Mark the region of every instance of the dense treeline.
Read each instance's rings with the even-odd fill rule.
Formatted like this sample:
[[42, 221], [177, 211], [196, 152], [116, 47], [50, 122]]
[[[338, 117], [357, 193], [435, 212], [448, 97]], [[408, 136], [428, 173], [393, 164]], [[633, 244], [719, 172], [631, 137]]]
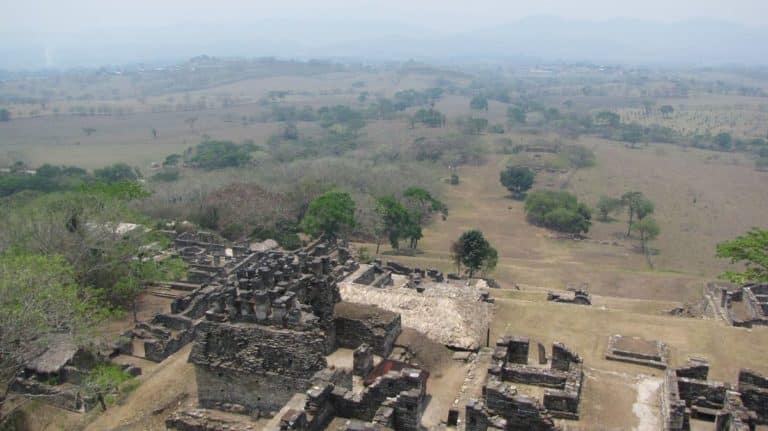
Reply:
[[47, 193], [73, 190], [77, 190], [85, 186], [99, 182], [111, 183], [121, 181], [134, 181], [141, 175], [138, 171], [123, 163], [119, 163], [96, 170], [91, 174], [81, 168], [69, 166], [57, 166], [45, 164], [34, 170], [26, 169], [21, 166], [16, 166], [10, 173], [0, 174], [0, 198], [12, 195], [22, 191], [31, 191]]

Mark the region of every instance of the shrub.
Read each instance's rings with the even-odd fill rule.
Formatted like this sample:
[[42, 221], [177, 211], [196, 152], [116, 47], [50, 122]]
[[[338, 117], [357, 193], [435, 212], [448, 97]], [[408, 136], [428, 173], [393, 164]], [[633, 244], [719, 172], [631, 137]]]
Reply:
[[577, 197], [567, 192], [543, 191], [537, 191], [528, 195], [525, 202], [525, 209], [529, 222], [561, 232], [575, 234], [587, 233], [591, 225], [591, 211], [585, 204], [577, 202]]
[[135, 181], [137, 178], [136, 172], [131, 167], [124, 163], [116, 163], [116, 164], [99, 169], [94, 170], [94, 176], [98, 179], [108, 183], [122, 181]]
[[575, 169], [594, 166], [596, 163], [596, 158], [594, 153], [587, 147], [580, 145], [574, 145], [572, 146], [567, 146], [563, 148], [563, 152], [569, 163]]
[[250, 153], [256, 149], [254, 145], [237, 145], [230, 141], [221, 141], [207, 140], [196, 146], [195, 154], [190, 161], [198, 167], [208, 170], [243, 166], [251, 162], [251, 157]]
[[175, 170], [168, 170], [159, 172], [152, 176], [152, 179], [156, 181], [168, 182], [172, 182], [177, 181], [180, 177], [179, 171]]
[[532, 170], [524, 166], [509, 166], [500, 173], [500, 182], [511, 192], [518, 195], [530, 189], [534, 182], [535, 174]]

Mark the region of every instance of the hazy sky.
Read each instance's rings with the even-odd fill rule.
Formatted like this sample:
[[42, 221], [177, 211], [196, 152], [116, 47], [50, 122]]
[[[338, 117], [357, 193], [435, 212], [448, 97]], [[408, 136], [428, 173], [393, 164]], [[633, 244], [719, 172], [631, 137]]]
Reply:
[[0, 0], [0, 4], [5, 3], [0, 14], [0, 33], [7, 32], [33, 34], [96, 30], [108, 27], [161, 27], [199, 23], [247, 23], [272, 18], [279, 18], [395, 20], [405, 24], [426, 26], [433, 31], [457, 32], [510, 21], [532, 15], [554, 15], [565, 18], [601, 20], [622, 17], [673, 21], [699, 17], [715, 18], [754, 26], [768, 26], [768, 1], [764, 0], [537, 0], [516, 1], [512, 0], [381, 0], [282, 0], [268, 1], [224, 0]]
[[[0, 0], [0, 68], [66, 67], [84, 65], [123, 64], [131, 62], [177, 60], [200, 54], [252, 56], [271, 55], [302, 58], [351, 57], [373, 54], [389, 58], [462, 55], [495, 45], [492, 55], [531, 55], [546, 58], [591, 59], [603, 54], [604, 59], [628, 59], [622, 54], [633, 54], [635, 59], [716, 62], [765, 62], [768, 43], [768, 0], [445, 0], [217, 0]], [[542, 15], [574, 21], [573, 25], [555, 21], [548, 26], [519, 20]], [[674, 39], [676, 50], [664, 48]], [[682, 24], [695, 19], [693, 26]], [[434, 47], [445, 49], [439, 55]], [[700, 17], [718, 22], [699, 21]], [[457, 48], [465, 41], [464, 51]], [[482, 41], [477, 35], [489, 35]], [[617, 18], [633, 20], [616, 22]]]

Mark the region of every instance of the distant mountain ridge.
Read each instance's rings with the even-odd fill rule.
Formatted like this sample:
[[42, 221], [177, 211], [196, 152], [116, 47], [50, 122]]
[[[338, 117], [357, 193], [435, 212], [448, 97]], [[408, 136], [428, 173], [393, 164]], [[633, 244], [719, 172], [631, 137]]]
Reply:
[[294, 19], [267, 20], [239, 26], [183, 26], [166, 29], [113, 30], [99, 35], [77, 34], [59, 37], [5, 34], [0, 41], [0, 68], [15, 69], [24, 68], [94, 66], [156, 60], [174, 61], [202, 54], [221, 56], [231, 55], [253, 57], [269, 55], [285, 58], [351, 58], [377, 61], [414, 59], [439, 60], [454, 58], [536, 58], [545, 61], [581, 61], [630, 64], [707, 66], [729, 64], [768, 65], [768, 29], [747, 26], [706, 18], [671, 23], [634, 19], [616, 19], [601, 21], [571, 20], [548, 16], [536, 16], [513, 21], [508, 24], [480, 30], [453, 32], [449, 29], [439, 32], [397, 22], [374, 20], [350, 23], [334, 20], [316, 22]]

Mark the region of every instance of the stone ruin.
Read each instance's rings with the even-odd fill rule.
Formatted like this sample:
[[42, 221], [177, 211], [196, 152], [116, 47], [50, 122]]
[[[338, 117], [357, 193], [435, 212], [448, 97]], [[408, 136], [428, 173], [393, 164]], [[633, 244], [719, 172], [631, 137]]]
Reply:
[[560, 293], [548, 292], [547, 297], [547, 301], [583, 305], [591, 305], [592, 303], [591, 296], [586, 289], [576, 289], [567, 293]]
[[434, 269], [411, 268], [394, 261], [387, 261], [385, 265], [381, 260], [375, 259], [372, 264], [355, 278], [352, 282], [356, 284], [372, 286], [373, 287], [384, 287], [393, 285], [393, 274], [408, 277], [405, 287], [416, 289], [419, 293], [424, 291], [423, 281], [430, 280], [437, 283], [441, 283], [445, 280], [445, 276], [441, 271]]
[[490, 286], [497, 286], [493, 280], [479, 279], [453, 278], [450, 273], [446, 276], [440, 270], [409, 267], [393, 261], [374, 260], [371, 264], [360, 264], [359, 269], [339, 283], [342, 300], [361, 305], [372, 304], [401, 316], [403, 325], [417, 330], [436, 342], [460, 350], [476, 350], [485, 344], [494, 299], [490, 294]]
[[68, 410], [78, 412], [85, 412], [97, 405], [96, 397], [87, 393], [81, 386], [90, 371], [100, 363], [104, 363], [106, 359], [80, 347], [66, 334], [62, 334], [51, 337], [46, 348], [31, 352], [23, 368], [10, 384], [10, 390], [19, 394], [41, 400], [49, 404]]
[[748, 284], [738, 287], [716, 283], [708, 283], [704, 292], [708, 303], [708, 307], [715, 316], [735, 326], [744, 327], [751, 327], [755, 325], [768, 325], [768, 283], [762, 283]]
[[660, 396], [663, 427], [663, 431], [676, 431], [689, 430], [691, 418], [715, 423], [712, 430], [719, 431], [753, 431], [757, 425], [768, 424], [768, 377], [760, 375], [750, 370], [742, 369], [739, 374], [737, 388], [728, 383], [708, 381], [709, 365], [704, 359], [691, 358], [685, 367], [666, 370]]
[[[575, 420], [579, 419], [579, 406], [584, 375], [581, 358], [560, 342], [553, 343], [550, 368], [541, 367], [548, 362], [540, 346], [539, 366], [528, 366], [530, 340], [525, 337], [505, 336], [498, 340], [492, 357], [493, 361], [488, 371], [487, 381], [483, 388], [483, 400], [470, 400], [466, 406], [466, 431], [483, 431], [490, 429], [517, 431], [529, 430], [546, 431], [559, 429], [554, 422], [555, 418]], [[525, 394], [523, 386], [537, 386], [545, 388], [542, 401]]]
[[668, 363], [670, 352], [668, 347], [665, 343], [655, 340], [648, 340], [638, 337], [630, 337], [616, 334], [609, 337], [605, 358], [609, 360], [619, 361], [661, 369], [666, 369]]
[[[115, 354], [131, 354], [160, 362], [189, 343], [193, 343], [188, 362], [194, 364], [199, 408], [175, 413], [166, 420], [166, 427], [179, 430], [249, 429], [250, 418], [273, 417], [282, 429], [323, 429], [333, 417], [350, 418], [356, 426], [373, 426], [399, 430], [418, 430], [425, 398], [428, 373], [407, 363], [387, 359], [401, 330], [400, 315], [371, 305], [342, 303], [337, 283], [358, 270], [358, 265], [350, 256], [349, 250], [335, 243], [317, 241], [296, 252], [241, 246], [225, 247], [206, 234], [184, 233], [174, 238], [175, 253], [190, 265], [188, 281], [172, 283], [172, 288], [188, 292], [172, 300], [170, 312], [156, 315], [150, 322], [140, 323], [125, 333], [114, 349]], [[354, 366], [349, 370], [328, 367], [327, 357], [341, 347], [354, 349]], [[235, 413], [244, 416], [242, 420], [219, 415], [214, 412]], [[291, 401], [304, 396], [303, 408], [297, 408]], [[375, 364], [374, 356], [384, 358]]]
[[345, 371], [324, 370], [316, 374], [311, 387], [306, 393], [306, 400], [303, 409], [290, 409], [280, 418], [280, 430], [322, 431], [335, 416], [350, 419], [345, 428], [349, 430], [364, 429], [386, 429], [416, 431], [421, 429], [420, 422], [426, 400], [426, 384], [429, 374], [406, 363], [386, 359], [373, 368], [373, 349], [364, 344], [354, 351], [353, 375], [364, 378], [364, 385], [351, 383], [349, 379], [339, 378]]

